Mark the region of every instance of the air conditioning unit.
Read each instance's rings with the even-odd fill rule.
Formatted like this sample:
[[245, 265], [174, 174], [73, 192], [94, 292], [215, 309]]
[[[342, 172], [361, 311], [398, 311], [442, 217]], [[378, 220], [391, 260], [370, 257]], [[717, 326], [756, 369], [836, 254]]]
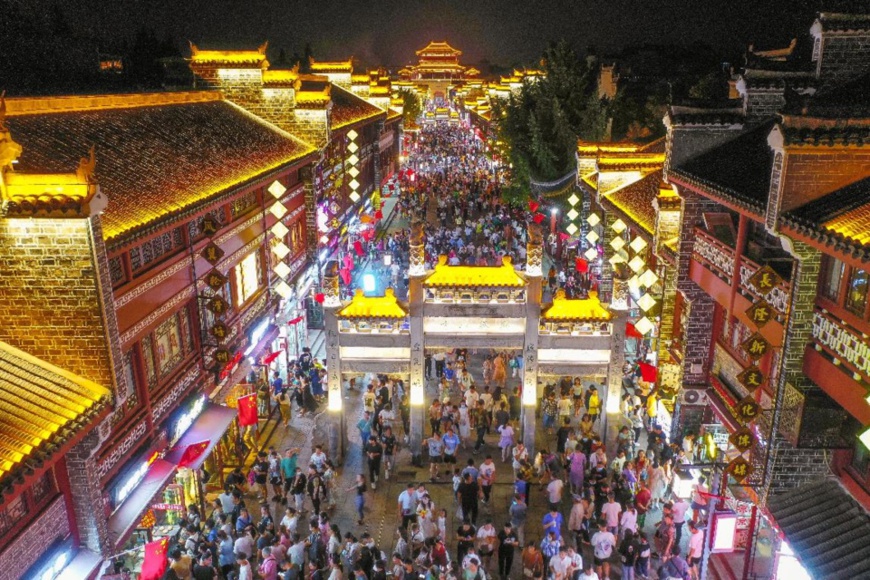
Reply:
[[682, 405], [697, 406], [702, 406], [707, 404], [707, 395], [704, 389], [683, 389], [681, 394], [680, 401]]

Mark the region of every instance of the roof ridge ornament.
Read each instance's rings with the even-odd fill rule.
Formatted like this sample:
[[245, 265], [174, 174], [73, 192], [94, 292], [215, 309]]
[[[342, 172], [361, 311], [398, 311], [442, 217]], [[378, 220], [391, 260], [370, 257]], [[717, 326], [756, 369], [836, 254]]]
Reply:
[[76, 172], [77, 177], [84, 183], [92, 183], [96, 164], [95, 153], [95, 145], [91, 145], [89, 149], [88, 157], [81, 158], [78, 166]]

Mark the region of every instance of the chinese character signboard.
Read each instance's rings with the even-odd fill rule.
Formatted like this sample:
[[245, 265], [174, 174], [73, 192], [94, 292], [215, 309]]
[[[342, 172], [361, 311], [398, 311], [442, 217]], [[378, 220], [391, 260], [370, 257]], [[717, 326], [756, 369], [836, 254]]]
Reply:
[[206, 260], [211, 264], [214, 265], [221, 260], [225, 253], [222, 249], [212, 242], [204, 247], [202, 253], [202, 257]]
[[760, 411], [759, 404], [750, 396], [748, 396], [738, 402], [736, 410], [738, 418], [742, 423], [747, 423], [755, 419], [758, 415]]
[[220, 322], [216, 322], [210, 330], [211, 335], [216, 339], [218, 343], [222, 342], [228, 336], [229, 332], [228, 327], [224, 323]]
[[217, 221], [213, 216], [207, 215], [202, 219], [200, 226], [201, 232], [206, 236], [210, 238], [217, 232], [219, 225]]
[[772, 306], [764, 299], [761, 299], [756, 302], [748, 309], [745, 312], [750, 321], [759, 329], [760, 329], [771, 320], [775, 317], [775, 312]]
[[755, 438], [751, 431], [748, 427], [743, 427], [729, 436], [729, 442], [739, 451], [743, 453], [750, 449], [755, 444]]
[[757, 289], [760, 294], [764, 295], [768, 294], [771, 290], [782, 282], [782, 278], [769, 266], [764, 266], [757, 271], [750, 277], [749, 282], [751, 284]]
[[739, 483], [741, 483], [752, 473], [753, 469], [749, 462], [741, 456], [739, 456], [730, 462], [727, 468], [728, 473]]
[[229, 350], [222, 348], [215, 350], [214, 357], [215, 361], [221, 365], [225, 365], [231, 361], [232, 356]]
[[754, 361], [761, 359], [770, 350], [771, 346], [770, 344], [763, 336], [756, 332], [740, 345], [748, 357], [749, 358]]
[[756, 366], [752, 365], [741, 372], [736, 378], [750, 393], [763, 384], [765, 380], [765, 376]]
[[227, 278], [216, 269], [213, 269], [206, 275], [205, 280], [206, 284], [214, 291], [218, 291], [227, 283]]

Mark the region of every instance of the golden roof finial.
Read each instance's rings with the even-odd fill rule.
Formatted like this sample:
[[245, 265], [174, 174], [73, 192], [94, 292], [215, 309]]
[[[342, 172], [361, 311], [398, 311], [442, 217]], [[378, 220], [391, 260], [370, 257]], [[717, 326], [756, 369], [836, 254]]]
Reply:
[[194, 57], [198, 54], [199, 50], [198, 48], [192, 41], [188, 40], [191, 52], [191, 56]]
[[0, 132], [6, 132], [7, 130], [5, 125], [6, 115], [6, 105], [5, 96], [6, 92], [4, 91], [0, 92]]
[[263, 55], [265, 56], [268, 45], [268, 40], [265, 40], [263, 44], [258, 47], [258, 52]]
[[93, 144], [89, 150], [89, 155], [85, 158], [81, 158], [78, 166], [76, 172], [77, 177], [84, 183], [91, 183], [94, 172], [96, 163], [95, 156], [95, 147]]

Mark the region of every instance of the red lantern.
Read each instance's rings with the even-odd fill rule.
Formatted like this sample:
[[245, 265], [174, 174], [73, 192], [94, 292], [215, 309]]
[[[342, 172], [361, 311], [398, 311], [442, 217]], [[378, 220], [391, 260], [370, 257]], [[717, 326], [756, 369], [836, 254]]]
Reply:
[[315, 301], [321, 304], [323, 304], [323, 303], [325, 299], [325, 295], [322, 293], [316, 293], [314, 296]]
[[580, 273], [584, 273], [588, 272], [588, 263], [585, 259], [581, 258], [575, 258], [575, 265], [576, 271]]

